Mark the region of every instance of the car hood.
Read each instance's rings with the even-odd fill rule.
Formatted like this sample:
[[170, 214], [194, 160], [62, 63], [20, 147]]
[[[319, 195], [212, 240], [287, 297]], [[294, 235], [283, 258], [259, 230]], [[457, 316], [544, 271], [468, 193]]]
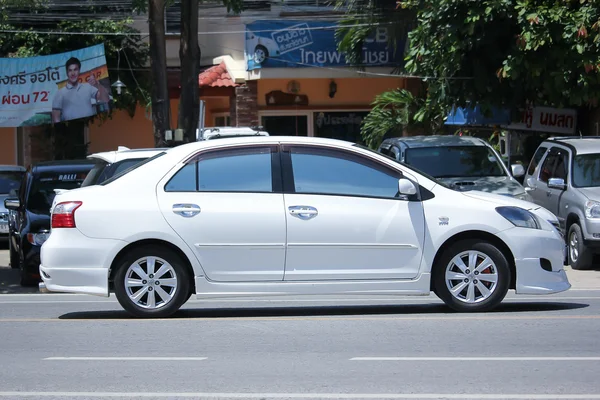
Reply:
[[600, 201], [600, 187], [590, 187], [588, 188], [578, 188], [578, 190], [582, 193], [590, 200]]
[[486, 176], [482, 177], [462, 177], [440, 178], [435, 178], [451, 187], [450, 188], [461, 191], [469, 191], [473, 190], [499, 194], [507, 196], [513, 196], [525, 193], [523, 186], [516, 181], [507, 176], [495, 177], [497, 176]]
[[462, 194], [464, 195], [473, 198], [493, 203], [499, 206], [510, 206], [523, 208], [534, 213], [545, 220], [551, 222], [558, 223], [557, 217], [551, 212], [545, 208], [531, 202], [517, 199], [512, 197], [479, 191], [469, 191]]

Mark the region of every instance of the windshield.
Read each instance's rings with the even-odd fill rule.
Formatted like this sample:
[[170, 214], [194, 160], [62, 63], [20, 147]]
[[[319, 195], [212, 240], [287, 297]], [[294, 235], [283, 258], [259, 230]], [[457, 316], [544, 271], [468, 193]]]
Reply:
[[437, 178], [462, 177], [500, 177], [506, 175], [504, 170], [500, 162], [490, 148], [483, 146], [453, 146], [449, 147], [432, 147], [410, 148], [405, 150], [405, 162], [422, 171]]
[[50, 209], [55, 196], [54, 189], [64, 189], [69, 190], [79, 188], [87, 175], [87, 172], [72, 171], [60, 172], [43, 172], [34, 177], [33, 184], [27, 202], [27, 208], [32, 212], [39, 214], [50, 214]]
[[24, 172], [16, 171], [0, 171], [0, 194], [8, 194], [13, 189], [17, 190], [19, 188]]
[[585, 154], [575, 156], [573, 162], [573, 175], [572, 173], [573, 186], [578, 187], [596, 187], [600, 186], [600, 154]]

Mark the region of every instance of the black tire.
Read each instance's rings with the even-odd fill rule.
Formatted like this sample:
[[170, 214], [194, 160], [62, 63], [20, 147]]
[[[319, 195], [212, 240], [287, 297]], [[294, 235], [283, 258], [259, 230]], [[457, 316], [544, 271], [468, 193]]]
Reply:
[[[592, 268], [593, 252], [585, 246], [581, 228], [578, 223], [573, 223], [569, 228], [567, 237], [568, 255], [568, 261], [570, 266], [575, 270], [584, 270]], [[574, 255], [572, 250], [576, 250], [577, 255], [574, 260]], [[571, 240], [574, 235], [575, 241]], [[573, 249], [573, 243], [575, 244]]]
[[[148, 246], [143, 246], [132, 249], [121, 261], [116, 272], [114, 280], [114, 288], [115, 294], [119, 302], [124, 309], [135, 317], [146, 318], [162, 318], [170, 316], [176, 312], [189, 298], [191, 294], [190, 290], [192, 277], [184, 261], [178, 254], [164, 247]], [[172, 266], [174, 275], [177, 279], [177, 283], [175, 287], [174, 294], [170, 301], [158, 308], [151, 309], [145, 308], [137, 304], [129, 297], [125, 283], [125, 279], [130, 266], [137, 261], [146, 257], [155, 257], [163, 260]]]
[[40, 280], [29, 275], [25, 269], [21, 268], [20, 271], [20, 285], [23, 287], [29, 287], [38, 286]]
[[[448, 306], [456, 311], [463, 312], [483, 312], [491, 310], [501, 303], [507, 293], [511, 279], [511, 271], [507, 260], [503, 253], [494, 245], [488, 242], [480, 240], [463, 240], [452, 245], [444, 251], [437, 263], [433, 267], [433, 281], [436, 295]], [[492, 260], [496, 267], [497, 279], [496, 285], [489, 297], [479, 301], [471, 303], [460, 300], [451, 293], [446, 283], [446, 269], [457, 255], [468, 251], [476, 251], [487, 256]], [[476, 280], [477, 276], [473, 275], [470, 279]], [[482, 294], [478, 288], [476, 293]], [[481, 284], [485, 281], [481, 279]], [[473, 274], [475, 272], [468, 270]]]
[[13, 248], [11, 239], [9, 237], [9, 245], [10, 261], [10, 265], [12, 269], [16, 269], [20, 268], [20, 260], [19, 253]]

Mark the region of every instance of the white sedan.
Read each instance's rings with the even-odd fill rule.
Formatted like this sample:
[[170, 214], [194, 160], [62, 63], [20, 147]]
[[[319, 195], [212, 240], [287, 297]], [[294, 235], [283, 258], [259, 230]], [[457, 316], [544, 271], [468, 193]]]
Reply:
[[189, 143], [165, 151], [99, 185], [77, 189], [58, 195], [52, 213], [52, 232], [41, 251], [41, 290], [108, 296], [113, 291], [124, 309], [138, 317], [164, 317], [173, 314], [195, 293], [198, 298], [226, 298], [235, 296], [357, 294], [427, 295], [432, 291], [456, 311], [488, 311], [500, 303], [510, 288], [521, 294], [551, 294], [571, 288], [563, 267], [565, 242], [555, 227], [559, 223], [552, 213], [532, 203], [477, 191], [459, 192], [388, 157], [355, 144], [329, 139], [302, 137], [248, 137]]

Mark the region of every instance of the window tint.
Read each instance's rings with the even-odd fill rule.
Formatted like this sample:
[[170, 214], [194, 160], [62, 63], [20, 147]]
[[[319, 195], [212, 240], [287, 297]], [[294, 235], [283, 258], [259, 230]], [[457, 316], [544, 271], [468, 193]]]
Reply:
[[560, 178], [564, 180], [566, 183], [567, 179], [567, 155], [561, 152], [558, 156], [556, 165], [553, 174], [552, 178]]
[[249, 149], [223, 150], [201, 155], [198, 161], [189, 164], [182, 168], [168, 183], [164, 189], [168, 192], [180, 191], [223, 192], [273, 192], [272, 179], [271, 148], [253, 148]]
[[197, 190], [197, 162], [186, 165], [182, 168], [170, 179], [165, 188], [165, 191], [170, 192], [192, 192]]
[[409, 164], [422, 171], [437, 178], [464, 177], [478, 177], [491, 176], [498, 177], [506, 175], [500, 161], [489, 147], [485, 146], [451, 146], [447, 147], [425, 147], [409, 148], [405, 150], [405, 163]]
[[19, 188], [24, 172], [18, 171], [0, 171], [0, 194], [8, 194], [11, 190], [15, 189], [15, 190]]
[[540, 171], [539, 180], [543, 182], [548, 182], [549, 178], [551, 178], [552, 173], [557, 160], [559, 157], [557, 153], [550, 153], [545, 159]]
[[101, 161], [99, 160], [90, 171], [83, 182], [81, 187], [85, 187], [97, 184], [101, 176], [109, 164], [105, 161]]
[[578, 155], [574, 158], [572, 179], [574, 187], [600, 187], [600, 154], [585, 154], [583, 155]]
[[398, 181], [400, 173], [389, 169], [365, 158], [343, 152], [321, 149], [294, 148], [291, 152], [291, 156], [295, 188], [296, 193], [307, 193], [341, 195], [361, 196], [391, 198], [398, 197]]
[[30, 194], [27, 203], [27, 208], [31, 211], [38, 214], [49, 214], [52, 203], [56, 194], [53, 189], [61, 189], [70, 190], [79, 188], [86, 177], [88, 171], [74, 170], [76, 171], [63, 171], [59, 172], [42, 172], [34, 176]]
[[272, 192], [271, 152], [270, 148], [241, 149], [217, 152], [201, 158], [198, 162], [198, 191], [224, 191], [247, 192]]
[[126, 169], [101, 182], [100, 181], [100, 185], [106, 185], [111, 183], [132, 171], [144, 165], [149, 163], [162, 156], [166, 154], [166, 152], [162, 152], [157, 154], [142, 161], [138, 162]]
[[539, 148], [538, 148], [533, 157], [530, 163], [527, 173], [529, 175], [533, 175], [537, 166], [545, 153], [547, 149], [546, 147], [541, 147]]

